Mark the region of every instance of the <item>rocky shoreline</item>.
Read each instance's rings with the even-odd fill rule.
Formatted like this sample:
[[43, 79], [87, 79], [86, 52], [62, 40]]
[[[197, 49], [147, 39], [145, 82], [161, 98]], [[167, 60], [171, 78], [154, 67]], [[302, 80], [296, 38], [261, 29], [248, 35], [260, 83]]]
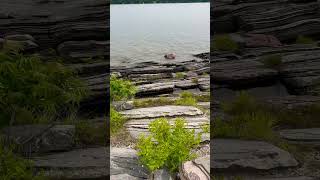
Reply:
[[[148, 134], [148, 125], [157, 118], [165, 117], [171, 122], [176, 118], [184, 118], [186, 121], [186, 128], [195, 130], [195, 133], [200, 132], [203, 125], [209, 124], [210, 114], [210, 94], [209, 90], [210, 86], [210, 64], [209, 59], [197, 59], [193, 60], [177, 63], [165, 60], [168, 63], [162, 63], [148, 62], [131, 65], [128, 67], [111, 67], [111, 72], [119, 77], [130, 80], [137, 88], [136, 99], [123, 102], [114, 102], [113, 104], [118, 110], [127, 120], [122, 131], [126, 131], [119, 134], [127, 133], [126, 137], [130, 139], [118, 137], [111, 137], [111, 179], [120, 179], [124, 177], [130, 177], [130, 179], [148, 179], [151, 173], [145, 170], [131, 172], [131, 169], [137, 169], [142, 168], [140, 164], [136, 163], [126, 167], [117, 160], [118, 154], [117, 150], [127, 152], [135, 152], [134, 148], [136, 140], [141, 133]], [[198, 159], [199, 163], [206, 167], [206, 171], [210, 171], [209, 166], [210, 161], [209, 156], [210, 152], [208, 148], [210, 143], [210, 135], [205, 133], [202, 137], [201, 147], [196, 150], [199, 155]], [[178, 99], [180, 94], [186, 91], [192, 92], [195, 95], [205, 97], [195, 106], [177, 105], [173, 103]], [[158, 171], [155, 175], [154, 179], [169, 179], [169, 174], [164, 171]], [[135, 153], [133, 153], [130, 157], [126, 157], [127, 160], [137, 158]], [[113, 151], [115, 148], [117, 151]]]
[[[211, 18], [213, 41], [220, 36], [228, 37], [230, 41], [237, 45], [238, 49], [234, 50], [222, 50], [216, 47], [211, 48], [211, 78], [214, 103], [212, 103], [213, 123], [218, 119], [228, 119], [228, 115], [223, 111], [222, 104], [234, 100], [240, 91], [245, 91], [265, 106], [271, 106], [279, 112], [290, 110], [297, 110], [308, 109], [319, 105], [319, 85], [320, 79], [319, 42], [320, 8], [319, 1], [274, 1], [255, 0], [251, 1], [217, 1], [211, 10], [212, 18]], [[232, 154], [219, 154], [214, 157], [211, 166], [211, 171], [217, 176], [223, 176], [228, 179], [239, 177], [246, 179], [316, 179], [320, 178], [319, 169], [319, 124], [315, 123], [305, 127], [301, 124], [294, 127], [288, 124], [274, 127], [273, 132], [291, 146], [299, 146], [299, 152], [285, 152], [286, 156], [272, 147], [271, 143], [265, 147], [256, 144], [252, 141], [244, 141], [236, 146], [238, 139], [231, 139], [233, 148]], [[225, 144], [219, 148], [219, 140], [213, 139], [211, 150], [215, 155], [215, 149], [229, 147]], [[307, 112], [299, 121], [308, 122], [310, 117]], [[303, 37], [309, 37], [308, 41], [298, 41]], [[220, 166], [224, 162], [232, 162], [227, 166]], [[273, 160], [269, 164], [264, 158]], [[258, 164], [263, 161], [264, 168]], [[240, 155], [245, 152], [248, 156]], [[205, 53], [201, 56], [210, 56]], [[284, 158], [286, 163], [281, 163]], [[257, 143], [266, 143], [261, 141], [256, 142]]]

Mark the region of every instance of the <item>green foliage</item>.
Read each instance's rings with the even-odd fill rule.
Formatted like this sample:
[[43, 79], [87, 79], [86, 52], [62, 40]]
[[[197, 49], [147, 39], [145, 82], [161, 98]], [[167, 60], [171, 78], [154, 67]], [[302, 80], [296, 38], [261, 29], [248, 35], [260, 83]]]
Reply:
[[191, 106], [195, 106], [197, 105], [197, 101], [194, 97], [192, 93], [187, 91], [185, 91], [180, 94], [180, 98], [176, 100], [175, 104], [178, 105]]
[[275, 137], [272, 129], [277, 121], [277, 117], [275, 116], [266, 109], [256, 102], [255, 99], [245, 92], [240, 92], [237, 96], [233, 102], [223, 105], [223, 109], [227, 114], [231, 115], [230, 119], [222, 121], [223, 120], [217, 119], [215, 120], [213, 125], [214, 127], [213, 132], [215, 137], [228, 137], [248, 139], [267, 140], [271, 140]]
[[282, 63], [282, 56], [278, 54], [274, 55], [271, 55], [264, 58], [262, 58], [261, 62], [266, 66], [264, 67], [275, 69], [281, 68], [280, 67]]
[[198, 84], [198, 78], [192, 78], [192, 83]]
[[56, 118], [60, 111], [66, 114], [68, 114], [76, 109], [81, 100], [87, 95], [87, 88], [83, 82], [78, 78], [75, 72], [60, 63], [54, 62], [42, 62], [39, 57], [34, 55], [28, 56], [19, 54], [18, 50], [13, 50], [11, 45], [0, 52], [0, 111], [2, 112], [0, 118], [0, 125], [7, 125], [10, 120], [19, 123], [27, 124], [30, 123], [37, 123], [41, 121], [49, 121]]
[[119, 78], [115, 75], [111, 75], [110, 82], [110, 96], [112, 101], [117, 101], [131, 98], [135, 95], [136, 91], [136, 87], [128, 80], [121, 79]]
[[98, 126], [94, 124], [91, 122], [83, 120], [84, 121], [80, 121], [75, 124], [75, 133], [76, 139], [79, 144], [92, 145], [105, 145], [106, 139], [107, 139], [106, 132], [106, 128], [104, 125]]
[[197, 102], [206, 102], [210, 101], [210, 94], [199, 95], [195, 95], [187, 91], [181, 93], [179, 98], [178, 99], [174, 99], [165, 97], [156, 98], [136, 99], [133, 100], [133, 104], [135, 108], [152, 107], [156, 106], [171, 105], [175, 104], [176, 105], [181, 105], [196, 106], [197, 104]]
[[297, 37], [296, 42], [298, 44], [315, 44], [315, 42], [312, 38], [300, 35], [300, 36]]
[[279, 109], [271, 109], [274, 115], [278, 117], [277, 125], [280, 126], [294, 128], [313, 128], [320, 127], [320, 123], [319, 119], [320, 115], [320, 105], [318, 104], [313, 104], [315, 105], [311, 105], [303, 107], [299, 107], [288, 110], [283, 110], [279, 111]]
[[177, 72], [175, 75], [176, 78], [178, 79], [182, 79], [186, 76], [185, 75], [183, 72]]
[[201, 126], [203, 133], [210, 133], [210, 124], [205, 124]]
[[1, 142], [0, 147], [0, 179], [3, 180], [45, 180], [45, 178], [41, 175], [35, 175], [33, 171], [32, 164], [31, 162], [22, 158], [18, 156], [12, 152], [11, 148], [5, 148], [3, 144], [3, 142]]
[[121, 129], [123, 125], [126, 121], [126, 118], [124, 117], [112, 107], [110, 109], [110, 130], [112, 135], [117, 133], [119, 129]]
[[213, 132], [215, 137], [223, 137], [240, 138], [245, 139], [264, 140], [268, 141], [272, 140], [275, 136], [272, 130], [274, 124], [276, 120], [272, 115], [260, 112], [255, 112], [251, 113], [240, 114], [231, 118], [229, 121], [224, 121], [217, 119], [214, 123], [214, 127]]
[[212, 42], [212, 46], [213, 50], [226, 51], [230, 51], [234, 52], [238, 50], [239, 48], [238, 44], [234, 41], [231, 39], [229, 35], [223, 34], [225, 35], [215, 35], [213, 40]]
[[167, 119], [161, 118], [152, 122], [149, 126], [150, 136], [146, 137], [142, 135], [139, 139], [137, 146], [138, 150], [138, 154], [141, 163], [145, 166], [152, 172], [158, 169], [163, 168], [168, 168], [172, 172], [176, 172], [181, 164], [186, 161], [195, 158], [195, 154], [191, 153], [192, 148], [196, 147], [200, 143], [201, 137], [201, 132], [196, 136], [194, 130], [191, 131], [185, 128], [185, 121], [182, 119], [176, 119], [172, 128]]
[[242, 91], [240, 92], [239, 92], [234, 100], [230, 103], [224, 103], [223, 106], [223, 110], [227, 113], [233, 115], [237, 115], [237, 114], [254, 112], [258, 110], [259, 109], [258, 105], [253, 97], [250, 96], [247, 92], [243, 91]]
[[210, 102], [211, 101], [210, 96], [210, 94], [205, 94], [201, 95], [194, 95], [195, 99], [199, 102]]
[[135, 99], [133, 102], [134, 107], [136, 108], [149, 107], [165, 105], [171, 105], [175, 103], [175, 100], [173, 99], [168, 98], [164, 97], [159, 97], [161, 98], [156, 98], [140, 99]]

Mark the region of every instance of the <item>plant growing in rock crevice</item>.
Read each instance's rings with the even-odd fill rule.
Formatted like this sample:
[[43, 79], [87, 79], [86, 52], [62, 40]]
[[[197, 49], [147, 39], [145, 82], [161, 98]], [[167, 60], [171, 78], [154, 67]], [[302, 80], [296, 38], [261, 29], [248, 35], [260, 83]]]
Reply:
[[177, 72], [176, 74], [175, 72], [175, 77], [178, 79], [183, 79], [185, 76], [186, 75], [182, 72]]
[[11, 147], [5, 147], [1, 139], [0, 142], [0, 179], [3, 180], [43, 180], [48, 179], [41, 175], [35, 175], [32, 163], [28, 160], [26, 160], [21, 157], [20, 157], [12, 152]]
[[151, 135], [146, 137], [143, 135], [140, 136], [137, 146], [138, 150], [138, 154], [140, 162], [145, 166], [152, 172], [158, 169], [162, 168], [166, 168], [173, 172], [177, 172], [180, 165], [184, 162], [196, 158], [195, 154], [191, 152], [192, 148], [196, 147], [200, 143], [201, 137], [201, 133], [195, 135], [194, 130], [189, 130], [185, 128], [185, 121], [182, 119], [176, 119], [173, 127], [171, 127], [169, 121], [163, 117], [152, 122], [149, 126], [149, 130]]
[[112, 107], [110, 109], [110, 128], [111, 134], [116, 134], [119, 130], [120, 129], [121, 129], [123, 125], [126, 121], [126, 118], [124, 117]]
[[77, 109], [81, 100], [87, 96], [88, 90], [84, 82], [77, 77], [76, 73], [69, 68], [57, 62], [43, 62], [38, 56], [32, 55], [21, 55], [18, 50], [8, 49], [0, 52], [0, 111], [1, 109], [0, 122], [1, 125], [18, 124], [26, 124], [43, 122], [47, 122], [64, 117], [57, 116], [62, 114], [67, 115], [74, 113]]
[[192, 93], [188, 91], [183, 91], [180, 95], [179, 99], [176, 100], [175, 104], [178, 105], [191, 106], [195, 106], [197, 105], [197, 101], [194, 97]]
[[125, 100], [134, 97], [134, 96], [136, 92], [137, 91], [135, 86], [128, 80], [123, 79], [119, 78], [115, 75], [111, 75], [110, 82], [110, 93], [111, 101], [116, 101]]
[[[134, 96], [136, 92], [136, 87], [128, 80], [126, 80], [119, 78], [115, 75], [111, 75], [110, 82], [110, 93], [111, 101], [117, 101], [126, 100], [130, 98], [135, 97]], [[119, 112], [117, 112], [115, 108], [111, 105], [110, 110], [110, 126], [111, 134], [113, 134], [117, 133], [119, 129], [121, 129], [126, 120]]]

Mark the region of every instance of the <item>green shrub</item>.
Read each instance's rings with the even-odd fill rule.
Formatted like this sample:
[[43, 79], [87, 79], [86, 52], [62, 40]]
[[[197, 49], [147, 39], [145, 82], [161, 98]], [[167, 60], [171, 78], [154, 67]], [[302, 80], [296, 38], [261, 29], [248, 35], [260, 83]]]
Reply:
[[115, 75], [111, 75], [110, 82], [110, 96], [112, 101], [117, 101], [131, 98], [135, 95], [136, 91], [136, 87], [128, 80], [121, 79], [119, 78]]
[[212, 46], [213, 50], [228, 51], [233, 51], [233, 52], [238, 50], [239, 48], [238, 44], [234, 41], [231, 39], [229, 35], [215, 35], [212, 42]]
[[31, 56], [22, 55], [15, 51], [6, 49], [4, 52], [0, 52], [0, 111], [2, 112], [0, 118], [0, 124], [4, 125], [8, 125], [9, 121], [12, 123], [22, 123], [26, 124], [33, 123], [38, 123], [42, 121], [48, 121], [57, 118], [57, 114], [68, 114], [76, 110], [80, 102], [87, 95], [88, 90], [84, 82], [79, 79], [74, 71], [67, 67], [57, 62], [42, 62], [38, 56], [31, 55]]
[[123, 125], [126, 121], [126, 118], [124, 117], [112, 107], [110, 109], [110, 130], [112, 135], [117, 133], [119, 129], [121, 129]]
[[276, 121], [275, 117], [267, 113], [257, 112], [250, 113], [240, 114], [236, 116], [233, 116], [230, 120], [224, 121], [217, 119], [214, 123], [213, 128], [214, 126], [213, 132], [215, 137], [221, 137], [240, 138], [245, 139], [262, 140], [271, 141], [275, 136], [272, 129], [274, 124]]
[[35, 173], [33, 167], [32, 162], [29, 161], [22, 158], [18, 156], [12, 152], [11, 148], [5, 148], [3, 144], [3, 142], [1, 142], [0, 149], [0, 179], [3, 180], [43, 180], [47, 179], [45, 178], [41, 175], [35, 175]]
[[223, 121], [219, 119], [216, 119], [213, 124], [213, 132], [215, 137], [228, 137], [248, 139], [265, 140], [271, 140], [274, 138], [274, 134], [272, 130], [277, 121], [277, 116], [270, 112], [268, 108], [257, 103], [255, 99], [246, 92], [242, 91], [236, 97], [232, 102], [223, 105], [224, 112], [230, 115], [229, 119]]
[[76, 139], [78, 144], [91, 145], [105, 145], [106, 140], [107, 140], [106, 132], [106, 128], [104, 125], [98, 126], [91, 123], [93, 122], [83, 120], [78, 122], [75, 125], [75, 133]]
[[197, 104], [197, 100], [194, 98], [192, 93], [187, 91], [183, 91], [180, 95], [180, 98], [176, 100], [175, 104], [177, 105], [192, 106], [196, 106]]
[[297, 37], [296, 42], [298, 44], [315, 44], [315, 42], [312, 38], [300, 35], [300, 36]]
[[205, 94], [201, 95], [194, 95], [194, 98], [199, 102], [210, 102], [211, 101], [210, 96], [210, 94]]
[[229, 103], [225, 103], [222, 105], [224, 112], [225, 112], [231, 115], [235, 115], [244, 113], [248, 113], [257, 111], [259, 108], [259, 106], [253, 97], [250, 96], [247, 92], [243, 91], [242, 91], [238, 93], [233, 101]]
[[177, 75], [175, 77], [178, 79], [183, 79], [185, 76], [186, 75], [182, 72], [178, 72], [174, 75]]
[[266, 66], [264, 67], [275, 69], [281, 68], [280, 67], [282, 63], [282, 56], [280, 55], [271, 55], [269, 56], [268, 56], [264, 58], [262, 58], [261, 62]]
[[172, 128], [167, 119], [161, 118], [152, 122], [149, 126], [150, 136], [146, 137], [142, 135], [139, 139], [137, 145], [140, 162], [152, 172], [158, 169], [163, 168], [168, 168], [172, 172], [178, 171], [178, 167], [184, 162], [195, 158], [195, 154], [191, 153], [192, 148], [196, 147], [200, 142], [201, 138], [201, 134], [195, 135], [194, 130], [191, 131], [185, 128], [185, 121], [182, 119], [176, 119], [174, 124]]
[[288, 110], [286, 110], [272, 109], [272, 111], [278, 118], [277, 125], [281, 127], [300, 128], [315, 128], [320, 127], [320, 123], [319, 119], [320, 115], [320, 105], [318, 104], [313, 104], [315, 105], [311, 105], [303, 107], [299, 107]]

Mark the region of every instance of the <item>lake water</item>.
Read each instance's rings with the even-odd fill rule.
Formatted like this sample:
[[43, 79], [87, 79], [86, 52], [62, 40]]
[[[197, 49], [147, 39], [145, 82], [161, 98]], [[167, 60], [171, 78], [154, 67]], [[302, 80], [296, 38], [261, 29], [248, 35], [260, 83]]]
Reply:
[[[209, 52], [210, 46], [210, 3], [168, 3], [164, 4], [139, 4], [117, 5], [111, 5], [110, 20], [111, 29], [110, 40], [111, 66], [123, 65], [141, 62], [153, 61], [158, 62], [172, 62], [189, 60], [193, 59], [192, 54], [205, 52]], [[175, 60], [167, 60], [163, 57], [165, 53], [174, 53], [177, 55]]]

